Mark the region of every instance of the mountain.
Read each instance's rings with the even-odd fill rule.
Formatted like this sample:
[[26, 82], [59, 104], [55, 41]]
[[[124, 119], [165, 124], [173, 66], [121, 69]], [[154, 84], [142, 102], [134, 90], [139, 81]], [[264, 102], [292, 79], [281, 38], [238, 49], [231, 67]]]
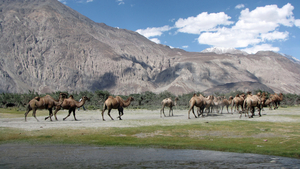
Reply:
[[96, 23], [61, 3], [56, 0], [6, 0], [0, 2], [0, 76], [0, 92], [10, 92], [25, 93], [31, 90], [41, 93], [60, 91], [78, 92], [83, 91], [107, 90], [113, 94], [123, 94], [140, 93], [146, 91], [151, 91], [157, 93], [167, 90], [176, 95], [180, 94], [206, 90], [234, 82], [238, 85], [244, 85], [240, 82], [254, 82], [266, 86], [275, 92], [292, 93], [300, 93], [300, 66], [279, 54], [272, 52], [262, 52], [246, 55], [242, 52], [229, 52], [218, 54], [211, 52], [190, 52], [154, 43], [136, 32], [124, 29], [113, 28], [103, 23]]

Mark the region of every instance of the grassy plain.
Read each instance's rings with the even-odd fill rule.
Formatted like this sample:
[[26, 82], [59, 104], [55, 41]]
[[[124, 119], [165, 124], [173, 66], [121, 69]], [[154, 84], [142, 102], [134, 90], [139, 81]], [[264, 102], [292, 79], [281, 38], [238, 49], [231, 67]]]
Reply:
[[[185, 149], [212, 150], [230, 152], [251, 153], [282, 156], [287, 157], [300, 158], [300, 130], [299, 126], [300, 118], [300, 111], [299, 107], [290, 107], [277, 110], [265, 110], [262, 117], [255, 116], [252, 120], [243, 116], [240, 120], [238, 113], [230, 114], [225, 113], [221, 114], [214, 113], [202, 118], [194, 118], [192, 115], [190, 120], [187, 119], [187, 110], [174, 110], [175, 116], [159, 118], [159, 110], [154, 111], [144, 110], [125, 110], [125, 114], [122, 121], [116, 119], [113, 121], [105, 114], [106, 121], [102, 121], [100, 110], [92, 111], [77, 111], [76, 117], [81, 121], [74, 121], [72, 115], [65, 121], [60, 120], [67, 115], [67, 111], [63, 110], [59, 112], [59, 121], [41, 121], [49, 112], [38, 110], [37, 115], [41, 122], [37, 122], [29, 113], [28, 122], [24, 122], [24, 112], [13, 109], [0, 109], [0, 144], [11, 143], [50, 144], [64, 144], [85, 145], [108, 146], [122, 146], [151, 147], [175, 149]], [[117, 111], [112, 111], [112, 116], [117, 116]]]

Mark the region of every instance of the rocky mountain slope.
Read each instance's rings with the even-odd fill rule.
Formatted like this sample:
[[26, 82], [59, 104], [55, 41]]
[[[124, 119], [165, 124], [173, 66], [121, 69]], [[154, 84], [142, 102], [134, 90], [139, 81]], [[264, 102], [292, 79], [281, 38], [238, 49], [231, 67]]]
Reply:
[[34, 90], [40, 93], [59, 91], [84, 91], [107, 90], [114, 94], [126, 94], [150, 91], [159, 93], [167, 90], [175, 94], [180, 94], [205, 90], [229, 83], [246, 82], [254, 82], [270, 88], [275, 92], [294, 93], [300, 93], [300, 66], [279, 54], [272, 52], [259, 52], [254, 55], [245, 55], [241, 53], [234, 53], [218, 54], [210, 52], [204, 53], [187, 52], [180, 49], [172, 49], [167, 46], [157, 44], [135, 32], [124, 29], [113, 28], [102, 23], [96, 23], [66, 6], [56, 0], [7, 0], [0, 2], [0, 75], [0, 92], [17, 92], [21, 93]]

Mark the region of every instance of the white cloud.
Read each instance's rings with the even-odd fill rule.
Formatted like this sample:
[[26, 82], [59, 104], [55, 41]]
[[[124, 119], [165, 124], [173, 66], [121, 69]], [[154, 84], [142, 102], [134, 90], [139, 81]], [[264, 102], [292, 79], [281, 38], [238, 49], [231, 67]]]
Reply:
[[64, 4], [67, 4], [66, 0], [57, 0], [60, 2]]
[[233, 23], [233, 22], [228, 20], [232, 18], [230, 17], [223, 12], [217, 13], [212, 13], [208, 14], [207, 12], [203, 12], [195, 17], [189, 17], [185, 19], [183, 19], [181, 18], [176, 21], [175, 26], [175, 27], [179, 28], [178, 31], [183, 33], [198, 34], [199, 34], [204, 31], [210, 31], [214, 29], [219, 25], [229, 25]]
[[300, 28], [300, 19], [296, 19], [298, 20], [295, 20], [295, 26], [296, 26]]
[[122, 0], [116, 0], [117, 3], [118, 1], [118, 5], [122, 5], [126, 3]]
[[274, 31], [275, 32], [265, 33], [266, 34], [261, 34], [261, 37], [262, 41], [266, 41], [266, 40], [270, 41], [279, 40], [286, 40], [289, 34], [286, 30], [286, 32], [282, 32]]
[[240, 9], [245, 7], [244, 4], [237, 4], [239, 5], [235, 6], [236, 9]]
[[239, 19], [235, 24], [235, 25], [230, 28], [223, 27], [219, 28], [214, 31], [207, 31], [199, 35], [198, 42], [201, 44], [206, 44], [217, 47], [231, 47], [231, 48], [255, 46], [251, 48], [247, 48], [247, 50], [255, 50], [259, 48], [262, 49], [271, 49], [274, 51], [279, 50], [279, 48], [265, 45], [258, 45], [267, 41], [287, 40], [289, 33], [287, 32], [282, 32], [278, 31], [280, 26], [286, 26], [290, 27], [294, 25], [300, 24], [298, 20], [295, 21], [292, 11], [295, 8], [290, 4], [288, 3], [281, 8], [278, 8], [277, 5], [269, 5], [262, 7], [258, 7], [250, 12], [248, 8], [241, 11]]
[[160, 27], [156, 27], [144, 29], [139, 29], [135, 31], [142, 35], [146, 37], [146, 38], [158, 36], [161, 36], [163, 32], [168, 31], [171, 29], [173, 29], [167, 25], [166, 26]]
[[244, 49], [241, 49], [241, 50], [246, 52], [250, 54], [254, 54], [258, 52], [259, 51], [271, 51], [278, 52], [280, 49], [278, 47], [274, 47], [270, 44], [263, 44], [261, 45], [256, 45], [252, 47]]
[[186, 45], [184, 46], [181, 47], [183, 48], [188, 48], [190, 46]]
[[157, 38], [151, 38], [153, 39], [148, 39], [158, 44], [160, 44], [160, 40]]

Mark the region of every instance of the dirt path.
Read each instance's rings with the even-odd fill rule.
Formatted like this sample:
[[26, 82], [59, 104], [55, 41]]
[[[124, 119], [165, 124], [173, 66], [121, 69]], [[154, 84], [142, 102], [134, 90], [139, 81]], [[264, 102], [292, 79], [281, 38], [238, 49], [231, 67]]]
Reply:
[[[27, 130], [40, 130], [52, 128], [80, 128], [85, 127], [89, 128], [110, 127], [134, 127], [154, 125], [164, 125], [166, 126], [176, 124], [195, 124], [203, 122], [217, 121], [236, 120], [266, 121], [279, 122], [300, 122], [300, 118], [293, 118], [293, 114], [294, 115], [300, 115], [300, 108], [294, 107], [296, 108], [283, 108], [280, 110], [268, 110], [262, 111], [262, 117], [255, 116], [254, 118], [250, 119], [243, 115], [241, 119], [239, 118], [239, 114], [235, 113], [233, 114], [229, 114], [225, 113], [221, 114], [214, 113], [204, 117], [200, 118], [194, 118], [193, 114], [190, 115], [191, 119], [189, 119], [187, 114], [188, 110], [174, 110], [174, 116], [170, 117], [168, 115], [168, 109], [166, 112], [167, 117], [160, 118], [159, 110], [152, 111], [150, 110], [131, 110], [125, 109], [122, 118], [124, 120], [118, 120], [117, 117], [118, 115], [117, 110], [112, 110], [111, 115], [116, 120], [111, 120], [107, 114], [107, 111], [105, 112], [104, 117], [106, 121], [102, 121], [101, 112], [98, 110], [76, 111], [76, 116], [79, 121], [74, 121], [73, 114], [64, 121], [62, 119], [68, 114], [68, 110], [62, 110], [58, 112], [58, 121], [44, 120], [44, 116], [38, 116], [39, 122], [29, 114], [27, 118], [27, 122], [24, 121], [24, 118], [0, 118], [0, 127], [8, 127], [19, 128]], [[288, 117], [283, 115], [292, 115]], [[37, 116], [39, 113], [37, 110]]]

